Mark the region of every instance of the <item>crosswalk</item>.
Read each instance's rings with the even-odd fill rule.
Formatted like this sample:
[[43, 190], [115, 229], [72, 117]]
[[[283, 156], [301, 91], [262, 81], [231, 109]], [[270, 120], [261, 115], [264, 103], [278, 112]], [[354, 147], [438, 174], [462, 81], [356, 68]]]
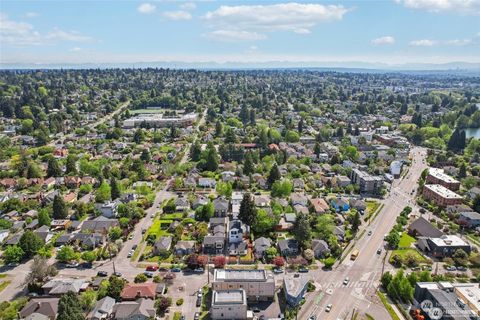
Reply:
[[346, 285], [343, 284], [343, 281], [332, 282], [328, 282], [320, 283], [320, 287], [325, 290], [326, 289], [347, 288], [372, 288], [378, 286], [378, 281], [373, 281], [369, 280], [371, 281], [351, 281]]

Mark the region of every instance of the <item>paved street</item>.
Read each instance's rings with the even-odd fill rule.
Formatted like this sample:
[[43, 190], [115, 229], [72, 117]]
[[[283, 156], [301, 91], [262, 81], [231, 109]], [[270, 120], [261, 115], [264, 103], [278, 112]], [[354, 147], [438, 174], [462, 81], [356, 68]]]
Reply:
[[[376, 319], [388, 319], [388, 314], [375, 295], [382, 272], [383, 260], [385, 253], [383, 237], [392, 229], [396, 218], [404, 207], [409, 205], [415, 208], [414, 197], [411, 193], [412, 189], [417, 187], [417, 182], [426, 165], [423, 161], [426, 157], [426, 150], [421, 148], [413, 148], [411, 152], [412, 164], [407, 175], [403, 179], [397, 180], [393, 183], [390, 194], [382, 202], [385, 206], [372, 224], [366, 228], [374, 233], [370, 236], [366, 234], [353, 246], [361, 252], [354, 262], [347, 257], [336, 269], [331, 271], [315, 270], [309, 271], [318, 287], [322, 290], [308, 295], [307, 300], [300, 312], [299, 319], [306, 319], [312, 315], [317, 315], [317, 319], [345, 319], [354, 309], [370, 314]], [[331, 303], [333, 307], [329, 314], [325, 312], [325, 306]], [[342, 281], [349, 276], [350, 282], [345, 286]], [[382, 248], [382, 254], [378, 256], [376, 252], [378, 248]]]

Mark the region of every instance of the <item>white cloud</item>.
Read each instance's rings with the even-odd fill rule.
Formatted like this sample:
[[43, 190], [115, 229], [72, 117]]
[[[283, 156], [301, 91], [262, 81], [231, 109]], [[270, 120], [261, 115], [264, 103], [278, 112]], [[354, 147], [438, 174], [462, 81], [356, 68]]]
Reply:
[[70, 49], [69, 52], [78, 52], [82, 50], [82, 48], [78, 47], [74, 47]]
[[208, 38], [219, 41], [253, 41], [266, 39], [266, 36], [263, 34], [252, 32], [237, 30], [217, 30], [208, 33], [204, 35]]
[[456, 39], [452, 40], [449, 40], [444, 43], [448, 45], [459, 46], [464, 46], [469, 45], [473, 43], [473, 40], [471, 39]]
[[220, 29], [242, 30], [262, 32], [281, 31], [290, 31], [304, 34], [310, 32], [313, 27], [320, 23], [341, 20], [349, 10], [343, 6], [339, 5], [303, 4], [292, 2], [290, 3], [268, 5], [250, 5], [228, 6], [221, 6], [217, 9], [213, 11], [207, 12], [204, 18], [211, 26]]
[[137, 11], [143, 14], [150, 14], [155, 12], [156, 8], [156, 6], [149, 3], [143, 3], [138, 6]]
[[40, 15], [36, 12], [26, 12], [25, 15], [26, 18], [34, 18], [39, 16]]
[[75, 42], [84, 42], [93, 40], [92, 38], [75, 31], [65, 31], [58, 28], [53, 29], [50, 33], [43, 34], [36, 30], [35, 30], [34, 26], [28, 23], [12, 21], [6, 14], [0, 14], [0, 42], [3, 44], [19, 47], [42, 45], [51, 45], [62, 41]]
[[192, 16], [189, 12], [181, 10], [177, 11], [168, 11], [163, 13], [163, 16], [171, 20], [189, 20], [193, 17]]
[[197, 7], [195, 3], [192, 2], [188, 2], [180, 5], [180, 9], [185, 10], [193, 10], [197, 8], [195, 7]]
[[438, 42], [434, 40], [426, 39], [422, 39], [420, 40], [415, 40], [410, 42], [409, 45], [412, 46], [426, 47], [430, 47], [438, 44]]
[[395, 0], [396, 2], [401, 4], [408, 8], [424, 10], [437, 13], [442, 12], [453, 12], [465, 15], [480, 15], [480, 0]]
[[395, 41], [394, 37], [390, 36], [384, 36], [371, 40], [371, 43], [374, 45], [390, 45], [395, 43]]

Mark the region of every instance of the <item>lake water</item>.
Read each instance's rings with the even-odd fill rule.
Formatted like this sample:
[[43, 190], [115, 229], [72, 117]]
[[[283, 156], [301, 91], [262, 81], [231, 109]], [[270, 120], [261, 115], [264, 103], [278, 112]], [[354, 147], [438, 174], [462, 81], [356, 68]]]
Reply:
[[466, 138], [468, 138], [473, 137], [479, 139], [480, 139], [480, 128], [467, 128], [466, 130], [465, 128]]

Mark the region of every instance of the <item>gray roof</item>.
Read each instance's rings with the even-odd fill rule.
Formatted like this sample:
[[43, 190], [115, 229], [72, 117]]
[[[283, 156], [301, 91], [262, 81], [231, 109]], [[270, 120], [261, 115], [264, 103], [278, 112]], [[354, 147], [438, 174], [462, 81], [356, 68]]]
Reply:
[[407, 228], [411, 231], [413, 231], [419, 236], [431, 237], [438, 238], [436, 237], [441, 237], [443, 234], [439, 229], [435, 228], [432, 224], [422, 217], [419, 217], [418, 219], [411, 223], [409, 227]]
[[298, 250], [298, 241], [294, 239], [286, 239], [278, 241], [278, 246], [279, 248], [282, 252], [286, 250]]
[[298, 297], [304, 289], [305, 287], [308, 283], [308, 278], [304, 275], [297, 274], [293, 275], [288, 275], [284, 277], [284, 288], [287, 294], [294, 297]]
[[479, 213], [472, 211], [468, 211], [470, 212], [462, 212], [461, 211], [460, 216], [463, 217], [473, 220], [479, 220], [480, 218], [480, 213]]
[[170, 249], [172, 242], [172, 237], [168, 236], [164, 236], [162, 237], [154, 243], [154, 246], [156, 250], [170, 250]]
[[115, 319], [125, 319], [137, 315], [141, 315], [148, 318], [155, 316], [154, 300], [141, 298], [136, 301], [130, 301], [118, 303], [114, 306]]
[[107, 296], [102, 299], [98, 301], [89, 316], [90, 319], [102, 319], [106, 318], [112, 313], [114, 305], [115, 305], [115, 299], [112, 298], [108, 296]]

